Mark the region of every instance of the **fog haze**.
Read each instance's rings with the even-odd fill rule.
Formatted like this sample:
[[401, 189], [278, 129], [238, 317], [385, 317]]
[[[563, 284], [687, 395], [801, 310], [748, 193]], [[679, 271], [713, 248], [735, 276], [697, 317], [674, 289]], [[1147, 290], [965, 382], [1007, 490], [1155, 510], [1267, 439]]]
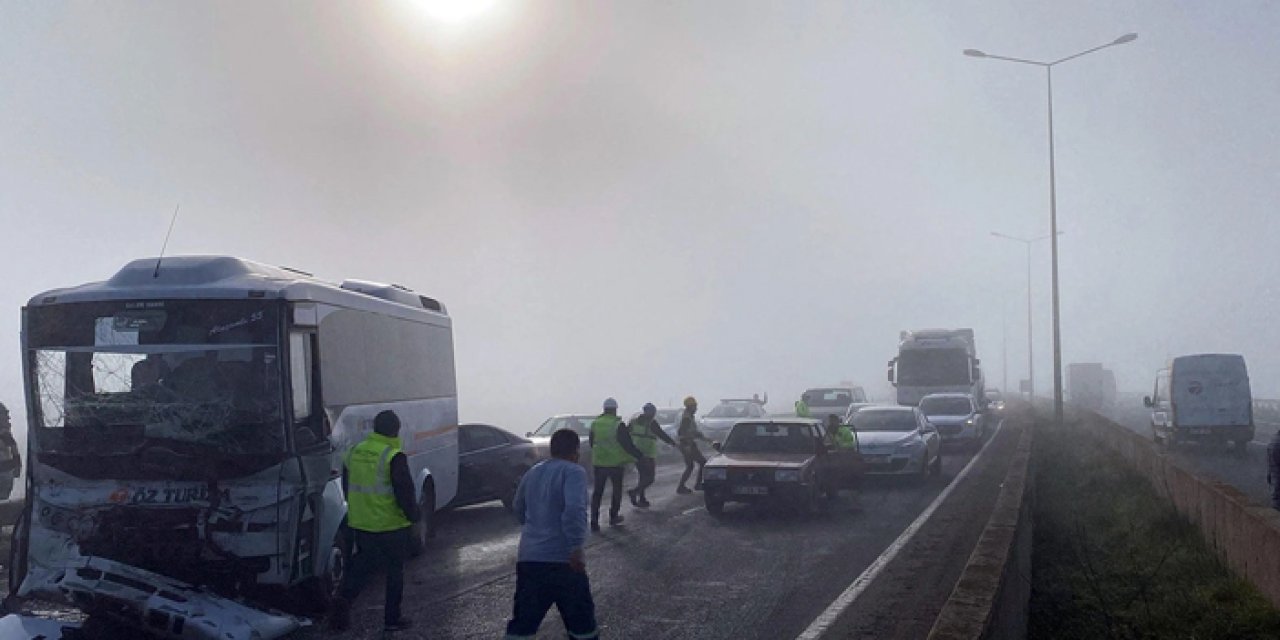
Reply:
[[[498, 2], [489, 14], [457, 26], [434, 22], [406, 0], [362, 3], [5, 3], [0, 12], [0, 245], [11, 275], [0, 282], [0, 397], [21, 420], [20, 306], [41, 290], [107, 278], [128, 260], [158, 253], [175, 204], [182, 204], [169, 254], [232, 254], [326, 277], [400, 282], [447, 304], [454, 319], [461, 419], [492, 422], [523, 434], [554, 412], [595, 411], [605, 396], [617, 396], [626, 414], [642, 405], [764, 393], [780, 411], [806, 387], [851, 380], [886, 396], [885, 368], [901, 328], [974, 327], [990, 384], [1003, 385], [1002, 346], [1006, 332], [1010, 385], [1025, 374], [1025, 255], [1023, 246], [991, 237], [991, 230], [1025, 237], [1048, 233], [1048, 188], [1044, 76], [1036, 69], [961, 56], [963, 48], [1052, 60], [1136, 30], [1140, 40], [1055, 69], [1064, 362], [1099, 360], [1116, 371], [1121, 389], [1142, 390], [1168, 356], [1201, 350], [1244, 353], [1257, 397], [1280, 397], [1276, 203], [1280, 201], [1279, 4], [1143, 2], [700, 3]], [[1032, 254], [1038, 391], [1051, 385], [1048, 245]]]

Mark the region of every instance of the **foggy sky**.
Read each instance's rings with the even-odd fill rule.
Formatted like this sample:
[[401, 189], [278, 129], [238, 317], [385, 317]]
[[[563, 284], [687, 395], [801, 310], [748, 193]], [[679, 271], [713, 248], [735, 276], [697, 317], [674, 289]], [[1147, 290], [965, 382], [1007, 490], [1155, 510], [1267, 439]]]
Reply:
[[[1122, 389], [1142, 390], [1169, 355], [1221, 350], [1246, 354], [1257, 397], [1280, 397], [1276, 203], [1280, 201], [1280, 82], [1280, 6], [1274, 3], [956, 2], [499, 2], [491, 13], [458, 26], [434, 23], [409, 0], [355, 3], [100, 3], [4, 2], [0, 7], [0, 244], [9, 272], [0, 289], [0, 396], [22, 420], [18, 309], [37, 291], [107, 278], [129, 260], [158, 253], [174, 204], [182, 202], [170, 254], [230, 254], [306, 270], [328, 279], [360, 278], [403, 283], [447, 303], [454, 318], [462, 418], [526, 432], [552, 412], [595, 411], [605, 396], [617, 396], [625, 413], [695, 394], [704, 401], [768, 391], [773, 409], [782, 410], [806, 387], [850, 380], [886, 395], [885, 368], [903, 328], [974, 327], [990, 384], [1001, 385], [1002, 327], [1007, 326], [1010, 385], [1025, 374], [1025, 252], [990, 231], [1026, 236], [1048, 233], [1045, 77], [1038, 69], [961, 56], [966, 47], [1026, 58], [1056, 59], [1136, 30], [1140, 40], [1069, 63], [1055, 71], [1064, 361], [1102, 361], [1115, 369]], [[1051, 382], [1047, 243], [1034, 253], [1037, 386], [1043, 394]]]

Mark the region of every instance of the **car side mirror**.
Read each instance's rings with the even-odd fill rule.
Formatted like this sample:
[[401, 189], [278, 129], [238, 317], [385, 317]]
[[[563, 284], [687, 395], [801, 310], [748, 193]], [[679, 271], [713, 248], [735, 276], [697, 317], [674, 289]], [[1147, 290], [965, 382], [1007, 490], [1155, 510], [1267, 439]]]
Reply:
[[712, 447], [715, 451], [720, 452], [721, 452], [722, 448], [722, 444], [718, 441], [714, 441], [716, 442], [712, 442]]
[[1149, 396], [1144, 396], [1143, 403], [1145, 407], [1149, 408], [1153, 408], [1154, 404], [1152, 398]]

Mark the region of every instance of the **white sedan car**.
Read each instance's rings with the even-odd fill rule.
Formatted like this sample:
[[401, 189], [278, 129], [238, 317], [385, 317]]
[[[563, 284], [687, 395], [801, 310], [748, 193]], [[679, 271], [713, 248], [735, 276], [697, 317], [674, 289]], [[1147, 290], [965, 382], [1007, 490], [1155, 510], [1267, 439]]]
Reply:
[[928, 421], [920, 410], [906, 406], [877, 406], [863, 408], [853, 416], [852, 425], [864, 465], [864, 472], [868, 474], [888, 474], [911, 475], [923, 478], [929, 475], [940, 475], [942, 466], [941, 440], [936, 428]]

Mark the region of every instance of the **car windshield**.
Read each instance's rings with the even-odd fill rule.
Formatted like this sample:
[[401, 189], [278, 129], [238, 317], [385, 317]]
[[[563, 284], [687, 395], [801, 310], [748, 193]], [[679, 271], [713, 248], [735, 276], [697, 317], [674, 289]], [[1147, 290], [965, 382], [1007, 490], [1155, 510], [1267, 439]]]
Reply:
[[845, 407], [853, 401], [852, 393], [849, 389], [841, 388], [831, 388], [829, 389], [811, 389], [805, 392], [806, 402], [810, 407]]
[[752, 424], [737, 424], [729, 435], [722, 447], [722, 452], [730, 454], [735, 453], [811, 454], [815, 452], [815, 441], [811, 427], [806, 425]]
[[156, 443], [189, 454], [264, 454], [282, 452], [285, 447], [276, 307], [257, 301], [149, 301], [145, 303], [83, 303], [32, 307], [28, 312], [30, 369], [35, 397], [35, 442], [39, 451], [66, 454], [112, 454], [137, 452]]
[[954, 385], [968, 385], [971, 381], [970, 361], [967, 352], [963, 349], [908, 349], [900, 353], [897, 366], [897, 380], [899, 385], [933, 386]]
[[551, 418], [546, 421], [535, 431], [533, 435], [550, 437], [556, 431], [563, 428], [567, 428], [572, 430], [585, 437], [589, 434], [590, 426], [595, 416], [577, 415], [573, 416], [559, 416]]
[[732, 403], [722, 403], [715, 407], [706, 416], [710, 418], [742, 418], [749, 417], [749, 403], [745, 402], [734, 402]]
[[920, 402], [920, 410], [928, 416], [968, 415], [973, 412], [972, 402], [966, 397], [926, 397]]
[[915, 415], [912, 411], [892, 410], [874, 410], [864, 409], [856, 414], [853, 418], [853, 426], [856, 431], [877, 432], [904, 432], [916, 430], [917, 426]]

